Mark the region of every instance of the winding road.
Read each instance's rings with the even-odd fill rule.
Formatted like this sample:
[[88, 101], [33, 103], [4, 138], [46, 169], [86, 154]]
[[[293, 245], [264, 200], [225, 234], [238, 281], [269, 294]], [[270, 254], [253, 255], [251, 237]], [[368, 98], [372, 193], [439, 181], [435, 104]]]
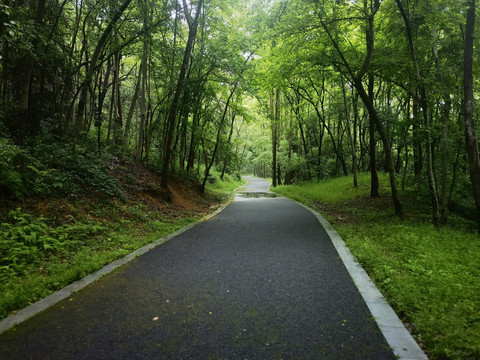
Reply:
[[153, 249], [37, 315], [0, 335], [0, 359], [294, 359], [396, 359], [323, 227], [309, 210], [286, 198], [273, 196], [268, 190], [268, 182], [251, 177], [249, 184], [239, 189], [234, 201], [217, 215]]

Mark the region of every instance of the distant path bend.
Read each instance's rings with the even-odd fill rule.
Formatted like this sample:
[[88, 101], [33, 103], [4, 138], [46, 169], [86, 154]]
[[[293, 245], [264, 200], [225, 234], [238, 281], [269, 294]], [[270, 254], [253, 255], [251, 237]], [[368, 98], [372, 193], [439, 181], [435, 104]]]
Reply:
[[[299, 359], [396, 359], [383, 336], [324, 229], [309, 210], [285, 198], [252, 198], [243, 196], [237, 198], [218, 215], [156, 248], [33, 318], [0, 335], [1, 359]], [[263, 192], [260, 180], [250, 179], [250, 183], [242, 191]]]
[[258, 178], [253, 176], [246, 176], [244, 177], [248, 182], [244, 185], [236, 189], [236, 192], [250, 192], [271, 193], [269, 186], [270, 188], [271, 184], [268, 180], [262, 178]]

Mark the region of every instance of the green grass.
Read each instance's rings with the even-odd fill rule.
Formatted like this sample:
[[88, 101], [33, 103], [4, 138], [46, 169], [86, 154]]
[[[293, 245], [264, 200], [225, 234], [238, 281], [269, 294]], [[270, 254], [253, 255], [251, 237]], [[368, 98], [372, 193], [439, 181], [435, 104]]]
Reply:
[[245, 184], [245, 180], [238, 176], [225, 174], [223, 181], [220, 178], [220, 174], [213, 170], [206, 185], [206, 188], [210, 195], [212, 195], [218, 199], [224, 201], [229, 198], [233, 190]]
[[480, 261], [480, 235], [472, 230], [474, 225], [466, 220], [450, 215], [450, 224], [437, 231], [431, 224], [427, 200], [418, 197], [412, 192], [402, 193], [406, 214], [403, 220], [393, 216], [393, 206], [389, 198], [388, 179], [382, 175], [382, 198], [369, 200], [369, 174], [362, 174], [359, 189], [353, 189], [351, 177], [328, 180], [323, 182], [311, 182], [298, 185], [277, 187], [276, 191], [309, 205], [317, 207], [332, 223], [356, 257], [403, 321], [413, 328], [413, 335], [432, 359], [480, 359], [480, 281]]
[[[196, 217], [184, 217], [176, 219], [163, 218], [162, 215], [144, 210], [142, 214], [142, 218], [130, 219], [115, 213], [116, 220], [109, 219], [112, 209], [105, 209], [102, 214], [106, 216], [100, 223], [86, 220], [83, 223], [57, 227], [47, 225], [44, 220], [16, 211], [18, 214], [36, 224], [40, 221], [49, 239], [58, 239], [63, 237], [69, 246], [45, 249], [43, 245], [35, 246], [24, 235], [29, 235], [27, 231], [32, 225], [15, 223], [11, 224], [3, 224], [0, 228], [1, 245], [9, 239], [8, 246], [18, 248], [17, 253], [6, 253], [2, 246], [2, 261], [0, 269], [0, 319], [19, 309], [20, 309], [85, 276], [145, 245], [154, 241], [196, 220]], [[11, 227], [17, 230], [19, 235], [11, 242]], [[129, 217], [139, 209], [125, 209]], [[28, 250], [31, 254], [25, 261], [20, 262]], [[15, 261], [7, 260], [6, 256], [15, 257]], [[72, 236], [64, 237], [69, 231]]]
[[[36, 217], [26, 214], [19, 209], [13, 211], [5, 223], [0, 225], [0, 319], [43, 298], [73, 282], [130, 253], [198, 219], [199, 214], [184, 212], [173, 214], [164, 214], [147, 208], [140, 203], [133, 205], [126, 205], [111, 203], [99, 203], [91, 212], [75, 219], [66, 219], [66, 223], [59, 225], [50, 219]], [[233, 189], [243, 184], [244, 180], [235, 180], [226, 175], [223, 182], [218, 178], [207, 187], [210, 194], [221, 200], [226, 200]]]
[[[325, 180], [320, 182], [314, 181], [303, 182], [292, 185], [284, 185], [278, 186], [273, 190], [305, 204], [311, 205], [313, 201], [317, 201], [335, 204], [355, 199], [355, 198], [368, 196], [370, 192], [369, 181], [370, 181], [369, 174], [365, 173], [361, 173], [358, 177], [359, 186], [354, 189], [352, 177], [343, 177]], [[380, 187], [385, 188], [388, 184], [388, 177], [384, 174], [379, 174]]]

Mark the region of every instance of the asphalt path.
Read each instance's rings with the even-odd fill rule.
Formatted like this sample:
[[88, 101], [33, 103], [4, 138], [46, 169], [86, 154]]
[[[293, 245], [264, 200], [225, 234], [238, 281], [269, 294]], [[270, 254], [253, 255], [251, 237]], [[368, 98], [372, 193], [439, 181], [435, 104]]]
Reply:
[[0, 335], [0, 359], [9, 359], [369, 359], [391, 359], [395, 358], [325, 231], [312, 213], [296, 203], [281, 197], [251, 197], [250, 193], [268, 193], [265, 183], [251, 178], [250, 185], [238, 190], [242, 193], [225, 209], [216, 216], [143, 255], [37, 315]]

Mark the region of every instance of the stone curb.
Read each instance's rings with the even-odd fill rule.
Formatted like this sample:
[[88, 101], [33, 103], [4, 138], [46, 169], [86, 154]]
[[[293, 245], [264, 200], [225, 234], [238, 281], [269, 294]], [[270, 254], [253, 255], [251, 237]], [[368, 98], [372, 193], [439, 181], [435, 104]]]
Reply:
[[290, 199], [310, 211], [319, 221], [329, 236], [345, 266], [363, 298], [384, 336], [397, 358], [401, 360], [426, 360], [429, 359], [405, 327], [401, 321], [362, 267], [357, 261], [341, 237], [327, 220], [319, 213], [313, 209], [292, 199]]
[[11, 315], [0, 321], [0, 334], [3, 332], [43, 311], [61, 301], [107, 274], [124, 265], [141, 255], [187, 231], [199, 224], [211, 219], [227, 207], [234, 199], [233, 194], [228, 201], [212, 213], [207, 215], [195, 222], [187, 225], [182, 228], [136, 250], [122, 258], [115, 261], [88, 275], [81, 279], [74, 282], [60, 290], [20, 310], [16, 314]]

